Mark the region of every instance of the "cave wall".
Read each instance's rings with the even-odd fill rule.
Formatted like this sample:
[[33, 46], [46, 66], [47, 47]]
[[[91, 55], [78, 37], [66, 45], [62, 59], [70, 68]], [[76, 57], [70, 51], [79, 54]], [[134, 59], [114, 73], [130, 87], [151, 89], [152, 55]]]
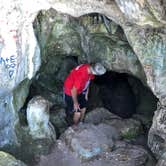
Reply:
[[[0, 29], [0, 84], [0, 94], [3, 99], [6, 99], [7, 107], [4, 107], [3, 100], [1, 100], [0, 109], [6, 119], [9, 121], [7, 111], [8, 111], [11, 118], [15, 113], [17, 116], [17, 110], [24, 104], [22, 103], [16, 108], [12, 102], [14, 95], [10, 93], [25, 79], [31, 79], [39, 68], [40, 64], [40, 50], [34, 34], [32, 24], [37, 15], [40, 10], [47, 10], [52, 7], [59, 12], [68, 14], [75, 17], [81, 16], [81, 15], [94, 12], [103, 14], [118, 24], [122, 27], [130, 44], [130, 45], [140, 61], [146, 75], [148, 85], [152, 90], [155, 95], [159, 98], [162, 106], [162, 110], [165, 110], [165, 96], [166, 94], [164, 89], [166, 84], [165, 69], [165, 50], [166, 45], [165, 38], [166, 40], [165, 21], [165, 10], [166, 2], [162, 0], [157, 1], [151, 0], [132, 1], [132, 0], [90, 0], [74, 0], [70, 1], [62, 0], [32, 0], [27, 1], [25, 0], [10, 0], [6, 1], [2, 1], [0, 5], [1, 12], [0, 17], [1, 26]], [[16, 121], [13, 117], [10, 122], [14, 127]], [[162, 120], [157, 126], [164, 125]], [[166, 135], [165, 130], [162, 130], [162, 135]], [[108, 71], [112, 67], [107, 65]], [[161, 107], [159, 107], [158, 114], [160, 114]], [[11, 131], [15, 132], [15, 126]], [[6, 139], [12, 139], [11, 135]], [[26, 83], [25, 90], [28, 86]], [[15, 142], [17, 142], [17, 135], [16, 137]], [[13, 99], [17, 101], [17, 97]], [[0, 132], [3, 133], [3, 129]], [[7, 144], [10, 141], [6, 141]]]

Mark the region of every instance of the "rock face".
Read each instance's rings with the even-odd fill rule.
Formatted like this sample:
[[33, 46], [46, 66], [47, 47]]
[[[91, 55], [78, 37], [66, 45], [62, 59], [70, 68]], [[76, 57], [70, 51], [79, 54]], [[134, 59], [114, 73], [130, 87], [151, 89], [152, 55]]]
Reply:
[[156, 166], [165, 166], [166, 164], [166, 157], [164, 152], [161, 158], [160, 158]]
[[15, 166], [13, 165], [22, 166], [26, 166], [24, 163], [18, 160], [17, 160], [11, 155], [2, 151], [0, 151], [0, 165], [3, 166]]
[[11, 147], [14, 145], [18, 146], [20, 145], [22, 132], [20, 127], [19, 122], [18, 112], [14, 111], [17, 110], [19, 110], [22, 106], [28, 93], [29, 87], [29, 81], [28, 80], [24, 80], [14, 91], [10, 93], [6, 96], [0, 97], [0, 117], [1, 121], [0, 126], [1, 130], [0, 131], [0, 147], [2, 147], [6, 145], [11, 145]]
[[166, 149], [165, 144], [165, 138], [166, 140], [165, 133], [166, 135], [165, 126], [165, 116], [166, 116], [165, 112], [165, 108], [163, 106], [159, 105], [158, 104], [158, 109], [155, 113], [155, 114], [153, 118], [153, 123], [149, 132], [148, 140], [148, 144], [150, 148], [155, 155], [157, 159], [160, 159], [165, 152]]
[[[69, 1], [63, 0], [29, 0], [28, 2], [25, 0], [10, 0], [1, 2], [0, 7], [0, 21], [1, 25], [0, 30], [0, 105], [1, 116], [0, 121], [5, 123], [1, 125], [0, 136], [1, 141], [0, 144], [2, 146], [10, 144], [18, 144], [19, 140], [17, 135], [19, 126], [17, 113], [24, 103], [29, 85], [29, 80], [33, 78], [40, 66], [41, 62], [39, 45], [34, 34], [32, 23], [40, 10], [46, 10], [53, 7], [56, 11], [68, 14], [72, 16], [77, 17], [89, 13], [101, 13], [121, 26], [124, 31], [130, 46], [121, 41], [119, 46], [116, 41], [110, 41], [110, 37], [96, 36], [92, 35], [87, 37], [84, 32], [82, 36], [73, 35], [74, 41], [78, 41], [77, 39], [82, 38], [77, 44], [81, 50], [76, 50], [72, 52], [85, 53], [82, 55], [89, 55], [80, 58], [80, 62], [88, 61], [96, 60], [100, 60], [104, 63], [108, 70], [124, 71], [132, 73], [139, 78], [146, 84], [146, 78], [148, 85], [159, 99], [162, 104], [163, 110], [165, 110], [166, 101], [165, 100], [166, 94], [165, 90], [166, 82], [165, 72], [166, 36], [165, 28], [166, 24], [165, 17], [165, 10], [166, 2], [162, 0], [155, 1], [153, 0], [139, 0], [141, 1], [123, 0], [110, 1], [108, 0], [73, 0]], [[64, 39], [53, 45], [56, 51], [62, 45], [65, 53], [70, 54], [72, 50], [68, 41]], [[98, 47], [103, 41], [108, 45], [104, 45], [102, 51], [104, 54], [100, 58], [100, 48]], [[60, 29], [61, 33], [53, 34], [58, 38], [62, 33], [64, 26], [60, 23]], [[90, 43], [91, 49], [83, 49], [82, 45], [86, 48], [87, 44], [85, 41], [91, 41]], [[21, 83], [24, 83], [21, 93], [18, 86], [21, 86]], [[96, 49], [98, 53], [95, 59], [93, 56]], [[158, 109], [160, 115], [164, 118], [163, 112]], [[162, 138], [166, 135], [165, 130], [162, 131]], [[93, 51], [94, 42], [97, 46]], [[64, 23], [68, 22], [68, 19], [64, 19]], [[51, 36], [48, 32], [47, 36], [41, 36], [44, 37]], [[48, 22], [52, 22], [51, 17]], [[45, 31], [50, 30], [45, 27]], [[41, 50], [43, 48], [41, 44], [40, 46]], [[58, 63], [62, 62], [57, 60]], [[87, 58], [91, 55], [89, 59]]]
[[49, 111], [50, 103], [46, 100], [40, 96], [37, 96], [32, 99], [31, 100], [28, 104], [27, 111], [27, 118], [28, 124], [30, 131], [30, 133], [34, 139], [46, 138], [50, 138], [51, 140], [55, 140], [56, 136], [56, 134], [54, 129], [52, 125], [49, 121]]

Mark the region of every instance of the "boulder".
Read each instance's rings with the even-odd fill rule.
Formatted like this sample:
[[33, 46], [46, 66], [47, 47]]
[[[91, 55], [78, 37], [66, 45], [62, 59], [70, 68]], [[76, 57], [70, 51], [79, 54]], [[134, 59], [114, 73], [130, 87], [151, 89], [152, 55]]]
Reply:
[[122, 119], [118, 116], [112, 113], [108, 110], [107, 109], [102, 107], [98, 107], [98, 108], [92, 110], [86, 113], [85, 118], [84, 122], [85, 121], [87, 123], [92, 123], [96, 125], [97, 124], [99, 124], [105, 122], [107, 120], [116, 119], [120, 119], [120, 120]]
[[97, 108], [87, 113], [85, 118], [85, 122], [88, 123], [98, 124], [103, 123], [108, 124], [115, 128], [120, 134], [121, 137], [127, 139], [131, 139], [136, 137], [141, 134], [142, 134], [142, 126], [140, 121], [131, 118], [129, 119], [124, 119], [108, 111], [107, 109], [103, 108]]
[[65, 109], [61, 108], [62, 109], [54, 108], [55, 107], [51, 108], [50, 113], [50, 121], [54, 127], [58, 136], [59, 135], [61, 134], [67, 129], [68, 125], [65, 119], [66, 119], [66, 116]]
[[113, 148], [114, 144], [114, 140], [118, 139], [119, 135], [114, 128], [110, 126], [105, 124], [101, 124], [97, 126], [95, 126], [91, 124], [84, 124], [77, 126], [74, 129], [71, 127], [70, 126], [60, 138], [61, 140], [65, 141], [66, 147], [67, 145], [70, 149], [70, 151], [73, 151], [77, 157], [81, 159], [82, 161], [86, 161], [91, 159], [101, 154], [102, 152], [107, 151], [111, 151]]
[[[120, 144], [120, 145], [116, 145], [117, 147], [114, 151], [106, 155], [106, 161], [110, 161], [109, 162], [110, 165], [119, 166], [139, 166], [146, 165], [146, 164], [148, 160], [148, 154], [146, 150], [143, 147], [137, 146], [126, 144], [122, 142], [117, 142], [117, 144]], [[123, 144], [122, 148], [121, 145], [122, 144]]]
[[52, 125], [49, 120], [49, 114], [50, 102], [49, 102], [42, 97], [40, 96], [36, 96], [29, 101], [26, 112], [27, 112], [27, 120], [30, 131], [30, 135], [35, 139], [44, 138], [50, 138], [51, 140], [55, 140], [56, 138], [56, 134], [54, 129]]
[[0, 165], [3, 166], [26, 166], [26, 164], [25, 164], [19, 160], [18, 160], [13, 156], [5, 152], [1, 151], [0, 152]]

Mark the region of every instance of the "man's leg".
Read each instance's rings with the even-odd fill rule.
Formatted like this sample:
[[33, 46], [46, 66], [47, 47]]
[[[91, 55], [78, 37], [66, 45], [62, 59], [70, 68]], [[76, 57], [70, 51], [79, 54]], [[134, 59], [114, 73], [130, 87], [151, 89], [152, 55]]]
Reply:
[[86, 108], [82, 108], [80, 111], [81, 113], [80, 118], [80, 122], [83, 122], [86, 110]]
[[81, 112], [74, 112], [73, 121], [75, 126], [76, 125], [79, 123], [81, 116]]
[[81, 114], [80, 117], [80, 122], [83, 122], [85, 116], [87, 105], [87, 100], [85, 98], [85, 94], [80, 94], [78, 98], [79, 99], [80, 109]]
[[66, 120], [69, 126], [74, 125], [72, 124], [76, 122], [73, 121], [77, 121], [77, 117], [75, 117], [75, 112], [72, 110], [74, 109], [73, 106], [73, 102], [72, 97], [65, 94], [65, 98], [66, 108]]

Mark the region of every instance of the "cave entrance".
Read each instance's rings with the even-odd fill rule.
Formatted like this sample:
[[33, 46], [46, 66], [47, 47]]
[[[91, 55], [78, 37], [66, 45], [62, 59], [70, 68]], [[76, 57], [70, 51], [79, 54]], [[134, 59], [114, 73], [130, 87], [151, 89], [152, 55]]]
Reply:
[[111, 112], [123, 118], [129, 118], [133, 117], [142, 121], [147, 128], [151, 125], [152, 118], [156, 109], [158, 100], [147, 86], [143, 86], [145, 85], [137, 78], [129, 74], [125, 73], [120, 73], [112, 71], [108, 71], [104, 75], [96, 77], [91, 86], [89, 101], [89, 110], [91, 110], [97, 107], [103, 107], [107, 109]]

